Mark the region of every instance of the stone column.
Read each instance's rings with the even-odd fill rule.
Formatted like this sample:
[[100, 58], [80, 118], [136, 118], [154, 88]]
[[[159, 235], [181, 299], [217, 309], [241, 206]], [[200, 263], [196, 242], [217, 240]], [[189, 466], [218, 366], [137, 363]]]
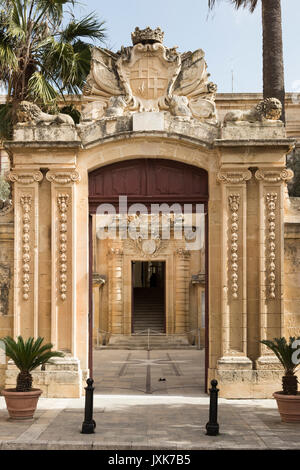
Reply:
[[247, 356], [247, 294], [246, 263], [247, 251], [246, 234], [247, 202], [246, 183], [252, 176], [251, 172], [246, 169], [242, 170], [228, 169], [219, 172], [217, 179], [222, 185], [222, 206], [223, 210], [222, 223], [221, 269], [222, 275], [222, 294], [221, 298], [222, 318], [222, 356], [218, 362], [218, 369], [252, 369], [252, 362]]
[[111, 247], [108, 252], [110, 258], [109, 267], [109, 277], [108, 281], [109, 285], [109, 329], [112, 334], [123, 334], [123, 304], [124, 300], [123, 295], [123, 250], [120, 248]]
[[12, 170], [8, 175], [8, 179], [14, 183], [13, 191], [14, 197], [14, 207], [15, 245], [14, 250], [15, 254], [14, 269], [14, 336], [22, 335], [25, 339], [31, 336], [38, 337], [38, 296], [39, 292], [38, 279], [38, 257], [39, 229], [38, 211], [39, 203], [39, 182], [43, 179], [43, 175], [39, 170], [34, 168], [26, 169], [25, 168]]
[[189, 268], [190, 260], [190, 252], [182, 248], [176, 249], [176, 264], [175, 268], [176, 272], [175, 283], [175, 334], [183, 334], [187, 331], [189, 326], [188, 322], [189, 302], [189, 294], [190, 272]]
[[[260, 243], [259, 250], [260, 262], [259, 285], [259, 340], [272, 339], [283, 335], [284, 320], [283, 315], [283, 303], [284, 243], [284, 195], [285, 185], [293, 176], [293, 171], [285, 169], [275, 169], [261, 168], [255, 172], [255, 176], [259, 183], [259, 207], [260, 229]], [[272, 369], [280, 367], [276, 356], [264, 345], [260, 343], [260, 355], [257, 361], [257, 369]]]
[[69, 168], [57, 170], [53, 169], [46, 174], [47, 180], [51, 182], [51, 217], [52, 221], [51, 240], [52, 275], [51, 298], [51, 341], [56, 349], [62, 350], [70, 353], [76, 357], [76, 254], [75, 256], [76, 242], [75, 238], [76, 230], [76, 195], [75, 184], [80, 180], [78, 170]]

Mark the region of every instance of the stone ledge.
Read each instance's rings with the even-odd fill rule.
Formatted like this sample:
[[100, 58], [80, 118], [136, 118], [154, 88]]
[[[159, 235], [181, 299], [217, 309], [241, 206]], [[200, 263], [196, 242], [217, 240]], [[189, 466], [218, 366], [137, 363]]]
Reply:
[[[43, 392], [43, 396], [47, 398], [64, 398], [69, 397], [78, 398], [82, 396], [84, 383], [83, 382], [83, 375], [80, 366], [80, 362], [77, 358], [69, 357], [62, 358], [53, 358], [52, 364], [46, 364], [44, 370], [40, 367], [32, 372], [33, 382], [33, 387], [40, 388]], [[19, 372], [16, 366], [9, 360], [5, 376], [5, 388], [15, 388], [17, 376]], [[88, 375], [85, 370], [84, 376]]]
[[253, 366], [252, 362], [248, 357], [244, 356], [224, 356], [218, 360], [218, 370], [252, 370]]

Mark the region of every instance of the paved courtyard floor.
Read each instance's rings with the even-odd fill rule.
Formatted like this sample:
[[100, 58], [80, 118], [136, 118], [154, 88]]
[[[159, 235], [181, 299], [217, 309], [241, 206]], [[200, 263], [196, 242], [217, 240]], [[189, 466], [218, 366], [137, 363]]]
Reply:
[[94, 363], [95, 392], [94, 399], [94, 418], [97, 424], [95, 434], [87, 435], [80, 434], [84, 413], [84, 397], [77, 399], [54, 399], [40, 398], [34, 419], [30, 421], [9, 421], [3, 396], [0, 400], [0, 449], [109, 449], [114, 450], [133, 449], [137, 450], [150, 449], [172, 450], [246, 449], [289, 449], [298, 450], [300, 446], [300, 424], [285, 424], [281, 422], [274, 400], [219, 400], [219, 413], [220, 435], [216, 437], [205, 436], [205, 426], [208, 420], [209, 397], [203, 393], [204, 382], [203, 351], [189, 350], [151, 351], [140, 351], [100, 350], [95, 352]]

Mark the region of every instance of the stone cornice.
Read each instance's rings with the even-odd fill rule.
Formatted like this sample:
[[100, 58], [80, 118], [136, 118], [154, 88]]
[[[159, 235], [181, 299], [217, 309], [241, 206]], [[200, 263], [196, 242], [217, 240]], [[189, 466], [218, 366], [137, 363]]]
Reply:
[[286, 138], [288, 139], [238, 139], [234, 140], [224, 139], [215, 139], [214, 144], [217, 147], [267, 147], [286, 148], [290, 151], [292, 151], [296, 143], [295, 139]]

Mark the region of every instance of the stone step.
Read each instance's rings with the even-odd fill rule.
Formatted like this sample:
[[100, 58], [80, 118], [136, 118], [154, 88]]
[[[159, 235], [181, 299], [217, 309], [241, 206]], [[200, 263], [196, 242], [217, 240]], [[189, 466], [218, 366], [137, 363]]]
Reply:
[[[104, 346], [100, 345], [98, 349], [142, 349], [140, 350], [148, 349], [148, 338], [147, 334], [143, 335], [138, 335], [132, 334], [131, 336], [123, 335], [116, 335], [112, 336], [108, 345]], [[154, 335], [152, 334], [149, 338], [150, 349], [197, 349], [197, 346], [190, 345], [187, 338], [183, 335], [181, 336], [163, 335]]]

